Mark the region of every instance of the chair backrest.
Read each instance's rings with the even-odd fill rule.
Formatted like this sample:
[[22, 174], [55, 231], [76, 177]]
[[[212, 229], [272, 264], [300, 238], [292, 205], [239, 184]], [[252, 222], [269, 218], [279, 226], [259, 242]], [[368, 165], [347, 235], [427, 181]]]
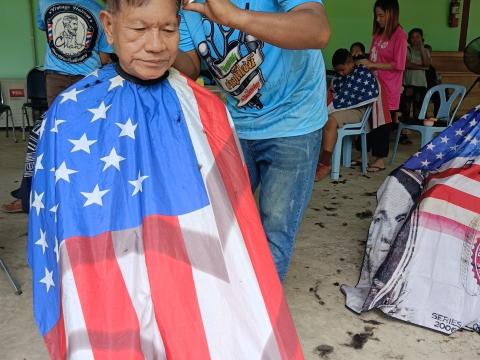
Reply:
[[29, 72], [27, 76], [27, 96], [29, 99], [46, 100], [47, 97], [46, 92], [46, 77], [44, 71], [37, 68], [32, 68]]
[[[424, 98], [422, 106], [418, 118], [421, 119], [425, 119], [431, 99], [434, 94], [438, 94], [440, 99], [440, 106], [437, 114], [435, 114], [437, 119], [446, 120], [449, 126], [453, 120], [456, 113], [462, 102], [466, 92], [466, 88], [464, 86], [455, 84], [441, 84], [435, 86], [428, 90]], [[457, 99], [458, 101], [455, 107], [452, 107]]]

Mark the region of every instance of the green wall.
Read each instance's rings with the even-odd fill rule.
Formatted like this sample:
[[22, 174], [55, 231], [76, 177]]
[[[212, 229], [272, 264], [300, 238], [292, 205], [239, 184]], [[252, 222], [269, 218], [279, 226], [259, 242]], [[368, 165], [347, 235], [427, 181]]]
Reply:
[[[35, 10], [38, 0], [0, 0], [0, 42], [3, 50], [0, 57], [0, 77], [14, 78], [23, 77], [34, 64], [43, 65], [45, 46], [45, 34], [36, 28], [35, 21], [30, 16], [30, 4]], [[349, 47], [352, 42], [359, 41], [363, 42], [368, 49], [370, 44], [373, 14], [372, 9], [375, 0], [324, 0], [332, 31], [330, 43], [324, 52], [327, 68], [330, 68], [331, 56], [336, 49], [342, 47]], [[435, 51], [457, 51], [460, 28], [449, 28], [447, 24], [449, 0], [399, 0], [401, 9], [400, 21], [406, 31], [414, 27], [420, 27], [424, 30], [426, 42], [432, 46]], [[480, 13], [480, 0], [471, 0], [470, 21], [467, 42], [480, 36], [480, 22], [476, 19]]]
[[35, 58], [32, 35], [32, 23], [30, 13], [30, 0], [0, 0], [0, 43], [2, 49], [0, 53], [0, 78], [15, 78], [24, 77], [35, 64]]
[[467, 43], [476, 38], [480, 37], [480, 24], [479, 20], [480, 12], [480, 0], [471, 0], [470, 16], [468, 33], [467, 34]]
[[[331, 57], [334, 51], [341, 47], [348, 48], [355, 41], [362, 41], [368, 49], [370, 45], [372, 28], [374, 0], [324, 0], [330, 23], [332, 34], [330, 42], [324, 53], [327, 67], [331, 68]], [[415, 27], [423, 28], [425, 42], [431, 45], [434, 51], [456, 51], [458, 47], [460, 27], [454, 28], [448, 27], [448, 13], [450, 0], [399, 0], [400, 8], [400, 22], [406, 32]], [[477, 19], [480, 14], [480, 0], [471, 0], [469, 28], [467, 42], [480, 35], [480, 24]]]

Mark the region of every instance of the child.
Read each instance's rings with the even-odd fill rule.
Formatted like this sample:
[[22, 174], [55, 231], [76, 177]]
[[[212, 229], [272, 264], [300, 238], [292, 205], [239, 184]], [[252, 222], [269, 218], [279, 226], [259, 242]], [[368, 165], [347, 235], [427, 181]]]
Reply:
[[368, 59], [368, 55], [365, 52], [365, 46], [363, 43], [359, 42], [354, 42], [350, 47], [350, 53], [351, 53], [354, 60], [357, 61], [363, 59]]
[[338, 76], [333, 79], [331, 89], [333, 93], [333, 98], [329, 105], [329, 115], [328, 120], [323, 130], [322, 149], [319, 161], [317, 168], [315, 180], [318, 181], [327, 176], [331, 170], [331, 160], [333, 149], [337, 140], [337, 129], [342, 127], [347, 124], [360, 122], [366, 110], [366, 105], [375, 101], [379, 93], [377, 81], [371, 72], [364, 67], [355, 65], [352, 55], [347, 49], [338, 49], [334, 54], [332, 58], [332, 64]]
[[408, 43], [406, 65], [406, 69], [404, 73], [404, 82], [403, 105], [402, 114], [404, 118], [417, 118], [427, 89], [427, 85], [426, 71], [429, 67], [431, 62], [429, 52], [424, 48], [423, 29], [415, 28], [408, 33]]
[[171, 359], [221, 359], [302, 358], [301, 350], [250, 189], [248, 177], [225, 106], [218, 98], [171, 68], [178, 49], [179, 2], [173, 0], [107, 0], [107, 10], [100, 14], [108, 40], [114, 46], [119, 62], [100, 69], [60, 94], [49, 109], [38, 147], [29, 224], [28, 260], [33, 272], [34, 317], [52, 358]]

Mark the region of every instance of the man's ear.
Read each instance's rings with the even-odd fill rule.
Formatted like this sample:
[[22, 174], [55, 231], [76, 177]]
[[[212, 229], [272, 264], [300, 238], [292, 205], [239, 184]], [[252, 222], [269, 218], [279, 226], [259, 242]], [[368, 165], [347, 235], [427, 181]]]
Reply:
[[102, 10], [99, 15], [101, 23], [102, 23], [107, 39], [108, 43], [111, 45], [114, 43], [113, 38], [113, 17], [111, 13], [105, 10]]

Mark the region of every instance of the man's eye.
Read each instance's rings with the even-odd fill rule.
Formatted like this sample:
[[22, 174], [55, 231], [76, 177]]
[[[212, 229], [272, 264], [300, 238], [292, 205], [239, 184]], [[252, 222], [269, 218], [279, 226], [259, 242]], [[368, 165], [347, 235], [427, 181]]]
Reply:
[[173, 33], [177, 31], [177, 29], [172, 27], [170, 28], [165, 28], [162, 30], [168, 33]]
[[136, 28], [130, 28], [135, 31], [142, 32], [146, 30], [147, 29], [143, 27], [140, 27]]

